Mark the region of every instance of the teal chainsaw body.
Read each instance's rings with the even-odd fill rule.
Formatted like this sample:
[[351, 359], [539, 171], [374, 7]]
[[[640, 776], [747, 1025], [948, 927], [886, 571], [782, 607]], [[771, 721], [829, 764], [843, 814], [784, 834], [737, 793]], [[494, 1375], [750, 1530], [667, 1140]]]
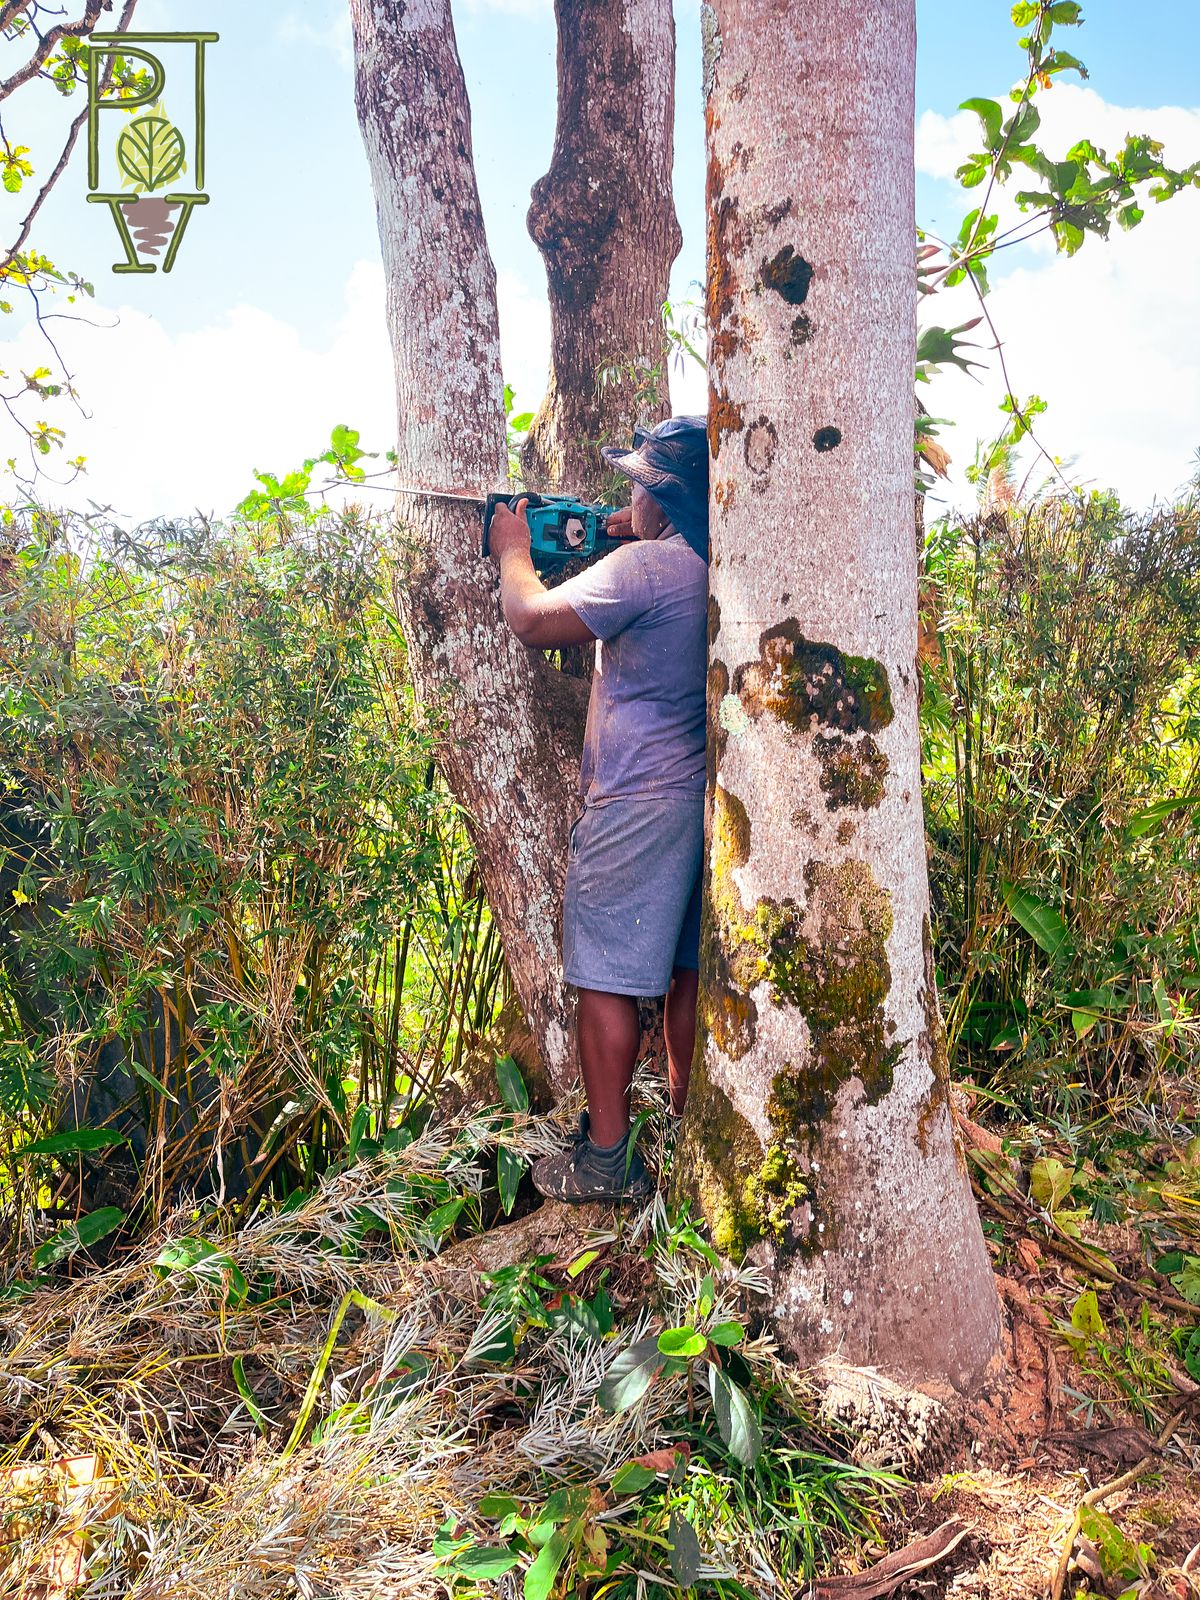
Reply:
[[490, 526], [496, 506], [503, 503], [513, 510], [521, 498], [526, 500], [526, 518], [530, 532], [530, 555], [535, 568], [543, 577], [561, 570], [571, 562], [608, 554], [635, 539], [631, 531], [621, 537], [609, 536], [606, 525], [615, 508], [600, 504], [585, 503], [566, 496], [544, 496], [532, 493], [518, 496], [489, 494], [484, 501], [482, 532], [482, 555], [490, 555]]

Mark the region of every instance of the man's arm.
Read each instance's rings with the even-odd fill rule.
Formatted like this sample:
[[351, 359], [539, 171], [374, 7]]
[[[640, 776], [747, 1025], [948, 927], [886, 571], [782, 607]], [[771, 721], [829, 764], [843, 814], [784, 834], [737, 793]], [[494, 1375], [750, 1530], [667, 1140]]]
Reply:
[[495, 508], [489, 532], [489, 542], [492, 554], [499, 558], [501, 573], [501, 602], [506, 621], [523, 644], [545, 649], [552, 649], [594, 641], [597, 637], [586, 625], [568, 602], [558, 597], [558, 590], [548, 590], [535, 572], [530, 555], [530, 537], [525, 512], [525, 500], [520, 500], [515, 514], [502, 504]]

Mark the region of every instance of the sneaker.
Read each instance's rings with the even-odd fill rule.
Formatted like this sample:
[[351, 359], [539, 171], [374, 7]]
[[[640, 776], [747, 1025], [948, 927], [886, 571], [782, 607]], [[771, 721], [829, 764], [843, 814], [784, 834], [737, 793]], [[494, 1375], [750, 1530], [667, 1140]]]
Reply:
[[541, 1159], [532, 1167], [533, 1184], [544, 1197], [572, 1203], [644, 1201], [654, 1193], [655, 1183], [636, 1148], [628, 1150], [628, 1135], [613, 1149], [603, 1149], [592, 1142], [589, 1133], [589, 1115], [583, 1112], [570, 1149]]

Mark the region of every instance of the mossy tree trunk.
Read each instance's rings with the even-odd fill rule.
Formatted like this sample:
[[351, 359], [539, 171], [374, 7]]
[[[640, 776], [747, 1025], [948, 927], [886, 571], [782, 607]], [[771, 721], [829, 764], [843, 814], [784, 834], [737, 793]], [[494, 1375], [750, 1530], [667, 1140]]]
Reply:
[[[471, 508], [448, 501], [403, 497], [397, 511], [413, 546], [395, 594], [418, 697], [448, 716], [441, 768], [466, 810], [491, 909], [499, 921], [507, 960], [544, 1068], [557, 1088], [570, 1081], [576, 1068], [570, 1000], [561, 972], [561, 910], [567, 831], [575, 806], [585, 707], [584, 688], [517, 641], [500, 616], [497, 567], [479, 556], [479, 518]], [[482, 491], [505, 486], [507, 459], [494, 272], [484, 230], [473, 163], [469, 106], [447, 0], [351, 0], [356, 66], [356, 105], [372, 174], [387, 285], [387, 314], [396, 370], [399, 480], [409, 485]]]
[[709, 872], [702, 953], [702, 1024], [675, 1181], [698, 1200], [723, 1251], [760, 1258], [771, 1278], [770, 1318], [781, 1345], [806, 1362], [828, 1352], [913, 1379], [974, 1389], [998, 1359], [998, 1300], [951, 1113], [930, 942], [919, 759], [912, 434], [915, 0], [828, 0], [782, 9], [771, 0], [722, 0], [704, 9], [708, 158], [711, 501]]
[[[527, 226], [545, 262], [551, 319], [552, 355], [548, 386], [522, 455], [526, 480], [535, 487], [564, 487], [589, 496], [600, 496], [607, 475], [595, 441], [626, 443], [635, 422], [652, 422], [668, 415], [667, 350], [660, 313], [681, 239], [672, 196], [675, 39], [671, 0], [555, 0], [558, 35], [558, 118], [551, 167], [534, 186]], [[636, 373], [647, 374], [660, 367], [656, 398], [639, 395]], [[608, 365], [623, 374], [597, 391], [597, 372]]]

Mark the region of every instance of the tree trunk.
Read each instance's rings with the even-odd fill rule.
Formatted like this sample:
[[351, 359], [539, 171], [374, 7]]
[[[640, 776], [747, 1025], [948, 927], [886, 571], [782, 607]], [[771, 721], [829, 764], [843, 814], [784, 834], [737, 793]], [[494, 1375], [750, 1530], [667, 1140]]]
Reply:
[[[575, 810], [585, 691], [515, 639], [500, 615], [497, 567], [479, 556], [479, 515], [452, 502], [408, 498], [398, 508], [409, 543], [396, 595], [418, 696], [426, 707], [443, 709], [448, 720], [442, 768], [467, 813], [490, 905], [499, 923], [508, 965], [555, 1088], [570, 1082], [576, 1067], [569, 1003], [561, 972], [561, 910], [568, 824]], [[376, 195], [398, 402], [397, 470], [401, 483], [482, 491], [504, 486], [507, 464], [494, 269], [486, 243], [473, 164], [468, 101], [447, 0], [350, 0], [356, 60], [356, 103]]]
[[963, 1392], [975, 1388], [997, 1360], [1000, 1308], [949, 1107], [946, 1057], [932, 963], [919, 765], [912, 467], [915, 0], [818, 0], [803, 9], [765, 0], [720, 0], [703, 8], [708, 153], [711, 505], [709, 872], [702, 953], [701, 1032], [677, 1169], [680, 1190], [697, 1198], [723, 1251], [762, 1260], [770, 1281], [770, 1318], [780, 1345], [808, 1362], [827, 1352], [919, 1381], [946, 1379]]
[[[670, 0], [555, 0], [558, 29], [558, 119], [551, 168], [534, 186], [527, 224], [546, 266], [552, 333], [552, 359], [548, 387], [522, 455], [525, 478], [532, 487], [563, 487], [590, 497], [602, 496], [607, 475], [595, 441], [626, 443], [634, 425], [668, 415], [667, 350], [661, 319], [671, 265], [682, 243], [672, 198], [675, 34]], [[611, 363], [624, 374], [597, 392], [597, 369]], [[629, 369], [647, 373], [660, 368], [656, 390], [638, 382]]]

